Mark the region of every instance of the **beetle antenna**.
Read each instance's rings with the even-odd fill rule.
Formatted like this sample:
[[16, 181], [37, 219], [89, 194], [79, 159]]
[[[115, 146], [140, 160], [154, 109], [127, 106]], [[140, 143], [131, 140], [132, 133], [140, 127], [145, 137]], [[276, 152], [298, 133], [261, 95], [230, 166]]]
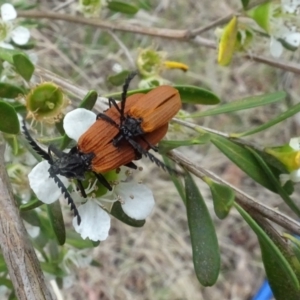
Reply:
[[73, 210], [74, 216], [77, 217], [77, 223], [79, 226], [81, 222], [81, 218], [78, 211], [76, 206], [72, 198], [67, 189], [57, 175], [53, 175], [52, 177], [58, 186], [61, 190], [63, 195], [67, 200], [69, 205], [70, 205], [71, 211]]
[[128, 139], [128, 141], [133, 147], [135, 149], [140, 153], [147, 157], [154, 163], [159, 167], [166, 171], [170, 174], [173, 175], [180, 175], [180, 173], [176, 171], [176, 170], [166, 165], [160, 160], [152, 154], [143, 148], [136, 142], [132, 139]]
[[123, 91], [121, 97], [121, 102], [120, 119], [120, 127], [123, 123], [124, 119], [124, 113], [127, 96], [127, 92], [129, 87], [129, 85], [131, 81], [138, 73], [137, 71], [134, 71], [130, 73], [126, 79], [124, 84], [123, 87]]
[[50, 155], [39, 146], [38, 145], [31, 136], [26, 126], [26, 123], [24, 119], [23, 119], [22, 123], [23, 123], [22, 127], [24, 135], [27, 140], [35, 152], [37, 153], [43, 158], [49, 162], [52, 162], [52, 159]]

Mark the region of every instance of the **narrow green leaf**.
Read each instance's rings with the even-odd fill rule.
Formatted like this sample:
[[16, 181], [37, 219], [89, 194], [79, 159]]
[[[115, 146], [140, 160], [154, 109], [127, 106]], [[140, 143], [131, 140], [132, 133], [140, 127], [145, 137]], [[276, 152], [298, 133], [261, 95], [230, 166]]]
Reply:
[[98, 95], [96, 91], [94, 90], [90, 90], [86, 95], [79, 105], [80, 108], [84, 108], [88, 110], [92, 110], [97, 100]]
[[6, 272], [7, 272], [7, 267], [6, 263], [2, 254], [0, 254], [0, 271], [1, 273]]
[[294, 267], [295, 270], [298, 274], [298, 278], [299, 280], [300, 266], [300, 241], [298, 236], [298, 238], [286, 233], [282, 234], [283, 238], [290, 240], [293, 252], [295, 256], [296, 260], [296, 263], [293, 259]]
[[27, 81], [29, 82], [33, 73], [35, 68], [33, 64], [28, 57], [28, 56], [22, 53], [17, 54], [13, 55], [13, 63], [15, 67], [17, 72]]
[[[0, 286], [5, 286], [9, 289], [11, 290], [13, 289], [13, 285], [11, 281], [11, 280], [1, 277], [0, 280]], [[16, 297], [15, 299], [17, 299]]]
[[193, 255], [193, 259], [195, 272], [200, 283], [205, 286], [212, 286], [216, 281], [218, 277], [220, 269], [220, 259], [219, 246], [214, 226], [204, 200], [193, 179], [187, 171], [185, 177], [186, 199], [187, 216], [191, 239]]
[[37, 212], [34, 210], [29, 210], [27, 211], [20, 211], [20, 214], [22, 218], [23, 219], [28, 223], [32, 225], [33, 226], [39, 227], [41, 226], [40, 219]]
[[251, 0], [241, 0], [242, 4], [244, 10], [246, 10], [250, 1]]
[[0, 121], [1, 119], [0, 126], [0, 131], [11, 134], [18, 134], [20, 130], [20, 126], [18, 118], [16, 113], [13, 107], [9, 104], [5, 102], [0, 100]]
[[47, 205], [47, 208], [49, 219], [51, 223], [53, 231], [56, 237], [59, 244], [60, 245], [64, 245], [66, 240], [66, 235], [63, 217], [60, 204], [58, 200], [56, 202]]
[[[173, 174], [169, 174], [169, 175], [175, 186], [180, 196], [184, 203], [186, 203], [185, 194], [185, 190], [182, 181], [180, 180], [182, 179], [177, 176]], [[162, 155], [164, 163], [169, 167], [174, 169], [175, 167], [175, 166], [174, 162], [169, 159], [164, 155]]]
[[80, 234], [74, 231], [67, 231], [66, 238], [66, 244], [68, 244], [78, 249], [82, 249], [93, 248], [94, 246], [91, 240], [87, 239], [83, 240], [80, 235]]
[[234, 203], [235, 195], [234, 191], [229, 187], [215, 182], [211, 180], [206, 181], [205, 179], [205, 182], [209, 185], [211, 192], [214, 205], [214, 209], [216, 214], [218, 218], [223, 219], [228, 215], [230, 210]]
[[19, 206], [20, 211], [29, 211], [34, 209], [44, 204], [43, 202], [36, 198], [28, 202], [23, 204]]
[[67, 274], [66, 273], [63, 269], [58, 266], [58, 264], [54, 264], [53, 262], [40, 262], [42, 270], [45, 272], [46, 272], [60, 278], [66, 277]]
[[260, 184], [273, 192], [277, 193], [277, 189], [270, 181], [267, 177], [264, 171], [255, 158], [251, 152], [243, 147], [223, 137], [216, 135], [211, 134], [211, 142], [224, 154], [234, 163], [254, 180]]
[[139, 8], [131, 4], [125, 3], [127, 2], [115, 1], [109, 1], [107, 4], [108, 9], [112, 10], [113, 11], [132, 15], [137, 13], [139, 9]]
[[112, 215], [119, 220], [126, 224], [130, 226], [136, 227], [140, 227], [144, 226], [145, 222], [145, 220], [136, 220], [130, 217], [124, 213], [121, 203], [117, 201], [116, 203], [115, 201], [110, 212], [111, 216]]
[[[183, 103], [199, 104], [206, 105], [213, 105], [217, 104], [221, 101], [220, 100], [216, 95], [209, 91], [195, 86], [190, 86], [174, 85], [173, 87], [177, 89], [180, 95], [181, 99]], [[148, 88], [146, 89], [141, 89], [128, 91], [127, 95], [129, 96], [138, 93], [146, 93], [152, 90], [154, 88]], [[107, 97], [120, 98], [121, 94], [121, 92], [117, 92], [119, 93], [116, 93], [105, 95]]]
[[4, 98], [13, 99], [19, 96], [19, 95], [23, 95], [24, 93], [23, 89], [18, 86], [3, 82], [0, 82], [0, 97]]
[[17, 50], [11, 49], [2, 48], [1, 46], [0, 51], [0, 59], [1, 59], [10, 63], [11, 64], [13, 64], [13, 55], [21, 53], [23, 53]]
[[220, 101], [219, 97], [210, 91], [200, 88], [193, 86], [177, 85], [173, 86], [179, 91], [181, 99], [183, 103], [197, 104], [208, 105], [215, 105], [219, 103], [220, 103]]
[[172, 140], [164, 140], [159, 143], [159, 152], [160, 154], [164, 154], [169, 151], [176, 148], [183, 146], [188, 146], [200, 144], [205, 144], [209, 142], [210, 140], [210, 134], [206, 133], [202, 135], [201, 135], [198, 137], [193, 139], [187, 140], [178, 140], [180, 141]]
[[275, 244], [270, 238], [247, 212], [236, 203], [235, 202], [235, 207], [257, 236], [261, 247], [262, 257], [268, 279], [276, 300], [291, 300], [300, 299], [299, 288], [299, 283], [295, 273], [287, 260]]
[[233, 137], [241, 137], [246, 136], [260, 132], [273, 126], [278, 123], [279, 123], [285, 120], [299, 112], [300, 112], [300, 103], [298, 103], [290, 108], [286, 111], [273, 119], [259, 126], [247, 131], [240, 133], [235, 133], [230, 135]]
[[277, 193], [281, 196], [284, 201], [297, 216], [300, 217], [300, 210], [293, 200], [292, 200], [286, 192], [282, 187], [280, 182], [279, 181], [274, 175], [268, 166], [259, 154], [251, 148], [247, 147], [247, 149], [251, 152], [258, 162], [263, 169], [266, 175], [274, 187], [275, 186], [277, 189]]
[[128, 76], [131, 73], [128, 70], [124, 70], [119, 73], [115, 75], [109, 76], [107, 80], [109, 83], [115, 86], [120, 86], [124, 84], [125, 80]]
[[187, 117], [191, 118], [202, 117], [215, 115], [243, 110], [252, 108], [269, 104], [277, 102], [282, 100], [286, 97], [286, 93], [282, 91], [274, 93], [245, 98], [240, 100], [233, 101], [229, 103], [223, 104], [208, 110], [192, 114], [191, 114]]

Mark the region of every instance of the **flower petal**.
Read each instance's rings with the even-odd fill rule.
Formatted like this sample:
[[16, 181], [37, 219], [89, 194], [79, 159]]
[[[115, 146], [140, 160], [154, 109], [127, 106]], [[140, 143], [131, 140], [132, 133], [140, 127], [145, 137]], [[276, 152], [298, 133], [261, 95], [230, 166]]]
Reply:
[[137, 220], [144, 220], [152, 211], [154, 207], [155, 203], [153, 196], [152, 191], [143, 184], [131, 183], [121, 183], [115, 187], [115, 191], [121, 198], [124, 203], [122, 207], [125, 213], [130, 217]]
[[73, 225], [75, 229], [81, 236], [84, 239], [88, 238], [93, 241], [104, 241], [108, 237], [108, 233], [110, 228], [110, 218], [109, 214], [102, 209], [93, 201], [89, 200], [78, 208], [79, 213], [81, 217], [81, 223], [79, 226], [77, 223], [77, 216], [73, 220]]
[[271, 37], [270, 46], [270, 52], [272, 56], [278, 58], [276, 57], [280, 57], [283, 51], [283, 47], [281, 43], [273, 37]]
[[[49, 163], [46, 161], [42, 161], [36, 165], [28, 175], [30, 185], [32, 189], [36, 195], [38, 199], [47, 204], [51, 204], [57, 200], [61, 194], [61, 191], [55, 182], [54, 179], [49, 177], [49, 173], [48, 171], [50, 167]], [[62, 176], [58, 176], [65, 186], [68, 186], [69, 182], [68, 179]]]
[[12, 20], [16, 18], [17, 17], [17, 13], [13, 5], [9, 3], [4, 3], [6, 4], [1, 5], [1, 17], [4, 22]]
[[300, 169], [293, 171], [290, 173], [290, 180], [294, 182], [300, 182]]
[[14, 43], [15, 43], [18, 45], [26, 45], [29, 40], [30, 36], [30, 32], [27, 28], [22, 26], [17, 26], [11, 33], [11, 37]]
[[86, 132], [89, 128], [96, 120], [96, 114], [90, 111], [83, 108], [78, 108], [74, 110], [66, 114], [66, 115], [63, 122], [63, 126], [66, 133], [69, 137], [77, 141], [78, 141], [81, 135]]
[[300, 138], [298, 137], [294, 138], [291, 138], [289, 144], [289, 146], [295, 150], [295, 151], [299, 151], [300, 149]]
[[14, 49], [14, 47], [10, 44], [3, 42], [1, 42], [0, 45], [1, 48], [10, 49]]
[[298, 32], [291, 32], [285, 36], [284, 39], [288, 44], [296, 48], [300, 45], [300, 33]]

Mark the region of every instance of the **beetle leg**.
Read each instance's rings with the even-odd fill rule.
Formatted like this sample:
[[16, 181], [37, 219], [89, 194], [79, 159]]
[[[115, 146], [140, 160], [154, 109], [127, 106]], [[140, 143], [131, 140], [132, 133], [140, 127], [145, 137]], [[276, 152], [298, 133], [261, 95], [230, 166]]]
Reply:
[[112, 187], [111, 186], [103, 175], [95, 172], [93, 172], [97, 178], [100, 183], [110, 191], [112, 190]]
[[52, 176], [52, 177], [58, 186], [61, 190], [64, 197], [68, 200], [68, 204], [70, 204], [71, 210], [72, 211], [73, 209], [74, 216], [77, 217], [77, 223], [79, 226], [81, 222], [81, 218], [74, 202], [66, 187], [64, 186], [62, 182], [57, 175]]
[[147, 144], [153, 151], [158, 152], [158, 147], [151, 144], [144, 136], [140, 136], [141, 139], [146, 143], [147, 143]]
[[132, 169], [137, 169], [137, 165], [136, 165], [132, 162], [129, 163], [124, 165], [125, 166]]
[[102, 119], [114, 126], [118, 128], [119, 128], [119, 126], [115, 121], [105, 114], [103, 113], [98, 113], [97, 116], [97, 120], [101, 118]]
[[85, 190], [81, 181], [79, 180], [77, 180], [77, 188], [80, 190], [82, 197], [87, 198], [87, 196]]
[[35, 152], [40, 155], [43, 159], [47, 160], [50, 164], [53, 162], [51, 155], [45, 151], [39, 146], [38, 145], [31, 136], [26, 126], [26, 123], [24, 119], [23, 120], [22, 124], [23, 123], [22, 127], [25, 137]]
[[121, 110], [117, 104], [116, 100], [113, 98], [108, 98], [109, 107], [111, 108], [113, 105], [120, 114], [121, 112]]
[[147, 157], [159, 167], [166, 171], [170, 174], [179, 175], [179, 174], [176, 170], [172, 168], [167, 166], [161, 161], [152, 154], [143, 148], [136, 142], [132, 139], [127, 139], [127, 140], [133, 147], [135, 149], [145, 156]]

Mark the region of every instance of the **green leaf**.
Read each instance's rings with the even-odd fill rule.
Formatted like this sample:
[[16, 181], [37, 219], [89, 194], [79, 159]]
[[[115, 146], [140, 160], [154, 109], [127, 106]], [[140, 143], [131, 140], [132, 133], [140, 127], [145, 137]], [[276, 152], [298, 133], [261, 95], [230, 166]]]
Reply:
[[202, 112], [191, 114], [187, 117], [190, 118], [194, 118], [199, 117], [210, 116], [215, 115], [243, 110], [252, 108], [269, 104], [277, 102], [282, 100], [286, 97], [286, 93], [282, 91], [274, 93], [261, 95], [252, 97], [248, 97], [240, 100], [232, 101], [229, 103], [223, 104], [219, 106]]
[[188, 146], [200, 144], [205, 144], [209, 142], [210, 140], [210, 134], [206, 133], [205, 133], [196, 138], [188, 140], [182, 140], [178, 141], [174, 140], [164, 140], [159, 143], [159, 152], [160, 154], [164, 154], [169, 151], [176, 148], [183, 146]]
[[34, 209], [44, 204], [43, 202], [36, 198], [28, 202], [23, 204], [19, 206], [20, 211], [29, 211]]
[[277, 189], [277, 193], [281, 196], [284, 201], [297, 216], [300, 217], [300, 210], [293, 200], [292, 200], [286, 192], [282, 187], [280, 182], [279, 181], [274, 175], [268, 166], [259, 154], [251, 148], [247, 147], [247, 148], [253, 155], [257, 160], [260, 165], [263, 169], [265, 173], [270, 181]]
[[[275, 193], [278, 193], [278, 189], [268, 177], [264, 170], [250, 151], [243, 146], [239, 145], [233, 141], [217, 135], [211, 133], [211, 142], [224, 154], [234, 163], [254, 180], [266, 188]], [[285, 185], [284, 188], [287, 193], [291, 191], [290, 189], [290, 185]]]
[[0, 254], [0, 271], [1, 273], [6, 272], [7, 272], [7, 267], [6, 263], [2, 254]]
[[115, 86], [120, 86], [124, 84], [125, 80], [128, 76], [131, 73], [127, 70], [124, 70], [119, 73], [115, 75], [109, 76], [107, 80], [108, 80], [109, 83]]
[[268, 1], [268, 2], [262, 4], [258, 6], [247, 12], [248, 16], [252, 18], [252, 19], [256, 21], [256, 23], [268, 33], [270, 32], [270, 22], [272, 11], [272, 3]]
[[216, 214], [219, 219], [224, 219], [228, 215], [230, 210], [234, 203], [235, 195], [234, 191], [229, 187], [215, 182], [209, 179], [204, 181], [209, 185], [211, 192], [214, 205], [214, 209]]
[[174, 85], [174, 89], [175, 88], [179, 91], [181, 99], [183, 103], [197, 104], [208, 105], [214, 105], [220, 103], [220, 100], [218, 96], [207, 90], [193, 86]]
[[84, 108], [88, 110], [92, 110], [97, 100], [98, 96], [97, 92], [94, 90], [90, 90], [86, 95], [79, 105], [80, 108]]
[[10, 63], [11, 64], [13, 64], [13, 55], [21, 53], [20, 51], [12, 49], [0, 48], [0, 59], [1, 59]]
[[[180, 196], [184, 203], [186, 203], [185, 194], [185, 190], [182, 181], [180, 180], [182, 179], [177, 176], [171, 173], [169, 175], [175, 186]], [[162, 155], [165, 165], [171, 168], [175, 169], [175, 165], [174, 162], [169, 159], [164, 155]]]
[[[13, 289], [13, 285], [11, 281], [11, 280], [1, 277], [0, 280], [0, 286], [5, 286], [9, 289], [11, 290]], [[17, 299], [16, 297], [15, 299]]]
[[60, 278], [66, 277], [67, 274], [66, 273], [63, 269], [58, 266], [58, 264], [54, 264], [53, 262], [40, 262], [42, 270], [45, 272], [46, 272]]
[[125, 3], [127, 2], [115, 1], [110, 1], [107, 3], [107, 7], [111, 10], [113, 11], [132, 15], [137, 13], [139, 9], [139, 8], [131, 4]]
[[67, 231], [66, 240], [66, 244], [68, 244], [78, 249], [82, 249], [93, 248], [94, 246], [92, 241], [88, 239], [83, 240], [80, 235], [76, 232], [72, 231]]
[[145, 220], [136, 220], [130, 217], [124, 213], [121, 203], [117, 201], [116, 203], [115, 201], [110, 212], [111, 216], [112, 215], [119, 220], [128, 225], [135, 227], [140, 227], [144, 226], [145, 222]]
[[224, 154], [234, 163], [254, 180], [263, 186], [277, 194], [277, 187], [273, 185], [273, 184], [266, 175], [262, 167], [258, 163], [256, 159], [251, 152], [247, 149], [237, 144], [232, 141], [225, 138], [217, 135], [211, 134], [211, 142]]
[[291, 300], [300, 299], [299, 288], [299, 283], [295, 273], [287, 260], [275, 244], [270, 238], [245, 210], [236, 203], [235, 202], [235, 207], [257, 236], [260, 244], [262, 254], [262, 258], [265, 268], [268, 279], [274, 295], [277, 300]]
[[47, 209], [49, 217], [50, 222], [52, 226], [53, 231], [56, 237], [59, 244], [60, 245], [64, 245], [66, 240], [66, 235], [63, 217], [60, 204], [58, 200], [56, 202], [47, 205]]
[[[216, 95], [209, 91], [204, 89], [193, 86], [174, 85], [173, 87], [176, 88], [179, 92], [181, 99], [183, 103], [199, 104], [206, 105], [213, 105], [217, 104], [221, 101], [220, 100]], [[152, 90], [154, 88], [148, 88], [146, 89], [141, 89], [128, 91], [127, 94], [129, 96], [138, 93], [146, 93]], [[119, 93], [115, 93], [106, 95], [104, 96], [109, 97], [117, 98], [121, 96], [121, 92], [117, 92]]]
[[218, 277], [220, 269], [220, 259], [219, 246], [214, 226], [204, 200], [193, 179], [187, 171], [185, 175], [186, 200], [187, 216], [191, 239], [193, 255], [193, 259], [195, 272], [200, 283], [205, 286], [212, 286], [216, 281]]
[[18, 134], [20, 130], [20, 126], [18, 118], [16, 113], [13, 107], [9, 104], [5, 102], [0, 100], [0, 121], [1, 119], [0, 126], [0, 131], [11, 134]]
[[33, 210], [28, 210], [30, 211], [20, 211], [20, 214], [22, 218], [23, 219], [27, 222], [33, 226], [40, 227], [41, 225], [40, 219], [37, 212]]
[[241, 0], [242, 4], [244, 10], [246, 10], [250, 1], [251, 0]]
[[23, 89], [19, 87], [18, 86], [3, 82], [0, 82], [0, 97], [4, 98], [13, 99], [19, 96], [19, 95], [23, 95], [24, 93]]
[[13, 63], [15, 67], [17, 72], [27, 81], [29, 82], [34, 71], [34, 66], [28, 57], [28, 56], [22, 53], [17, 54], [13, 55]]
[[269, 128], [282, 121], [294, 115], [300, 111], [300, 103], [298, 103], [290, 108], [286, 111], [275, 118], [255, 128], [241, 133], [235, 133], [230, 135], [233, 137], [240, 137], [247, 136], [252, 134], [257, 133]]

